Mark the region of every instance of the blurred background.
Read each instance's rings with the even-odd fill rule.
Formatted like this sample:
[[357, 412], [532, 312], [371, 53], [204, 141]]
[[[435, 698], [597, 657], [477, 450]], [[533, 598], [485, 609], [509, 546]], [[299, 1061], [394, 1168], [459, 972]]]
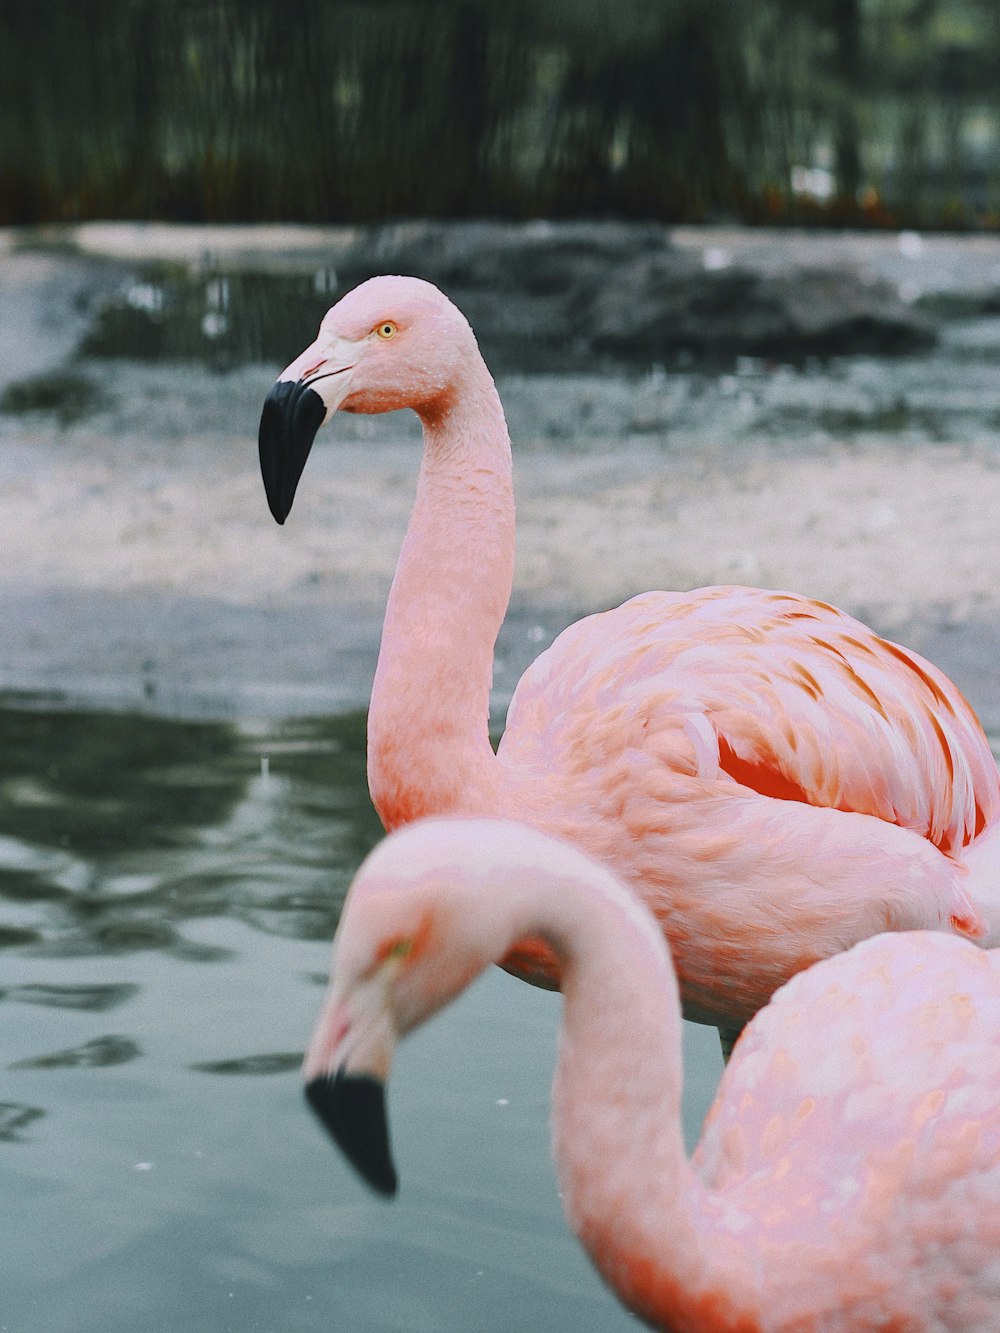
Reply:
[[0, 224], [116, 217], [187, 220], [366, 221], [402, 216], [618, 216], [681, 222], [712, 220], [962, 227], [991, 224], [1000, 216], [997, 146], [1000, 129], [1000, 11], [991, 0], [553, 0], [176, 0], [54, 0], [42, 8], [28, 0], [4, 0], [0, 52]]

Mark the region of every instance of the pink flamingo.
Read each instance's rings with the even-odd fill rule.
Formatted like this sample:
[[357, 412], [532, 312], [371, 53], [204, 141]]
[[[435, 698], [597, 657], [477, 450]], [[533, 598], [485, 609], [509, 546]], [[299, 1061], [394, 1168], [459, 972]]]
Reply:
[[[567, 628], [521, 677], [496, 754], [489, 743], [488, 716], [494, 646], [512, 588], [515, 528], [509, 440], [500, 399], [466, 318], [434, 286], [414, 278], [378, 277], [351, 291], [326, 314], [315, 342], [283, 372], [265, 404], [259, 429], [262, 472], [272, 514], [283, 523], [317, 430], [337, 409], [373, 413], [413, 407], [424, 425], [424, 451], [415, 504], [391, 589], [368, 719], [368, 775], [373, 802], [387, 830], [422, 816], [446, 813], [513, 817], [565, 838], [607, 865], [649, 905], [670, 940], [687, 1017], [737, 1030], [794, 972], [881, 930], [931, 928], [1000, 943], [1000, 779], [983, 730], [959, 691], [933, 666], [824, 603], [791, 594], [736, 587], [647, 593]], [[503, 966], [538, 985], [558, 985], [558, 966], [544, 942], [523, 941]]]
[[527, 936], [545, 939], [559, 963], [565, 999], [553, 1094], [553, 1149], [567, 1219], [602, 1276], [624, 1304], [656, 1328], [743, 1333], [785, 1330], [982, 1330], [1000, 1328], [1000, 956], [943, 933], [882, 934], [800, 973], [776, 993], [745, 1030], [726, 1070], [691, 1162], [685, 1155], [679, 1112], [682, 1076], [679, 995], [670, 956], [651, 916], [612, 875], [574, 847], [512, 821], [449, 819], [423, 820], [388, 837], [361, 867], [348, 896], [334, 943], [333, 979], [303, 1065], [308, 1100], [355, 1166], [374, 1188], [389, 1195], [397, 1189], [385, 1115], [384, 1088], [397, 1040], [457, 996], [476, 975]]

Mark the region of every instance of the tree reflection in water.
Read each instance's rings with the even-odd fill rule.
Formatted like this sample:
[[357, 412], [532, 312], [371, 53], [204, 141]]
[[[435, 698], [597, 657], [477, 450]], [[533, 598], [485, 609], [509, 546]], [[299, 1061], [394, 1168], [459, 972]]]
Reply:
[[[0, 784], [6, 809], [0, 863], [0, 942], [36, 958], [118, 954], [153, 948], [211, 962], [219, 951], [185, 939], [184, 924], [197, 917], [236, 917], [263, 931], [305, 938], [329, 938], [348, 878], [380, 830], [368, 801], [364, 775], [364, 722], [360, 716], [296, 722], [257, 733], [226, 723], [180, 722], [135, 715], [0, 710]], [[106, 1008], [105, 991], [81, 1001], [78, 988], [58, 1003]]]

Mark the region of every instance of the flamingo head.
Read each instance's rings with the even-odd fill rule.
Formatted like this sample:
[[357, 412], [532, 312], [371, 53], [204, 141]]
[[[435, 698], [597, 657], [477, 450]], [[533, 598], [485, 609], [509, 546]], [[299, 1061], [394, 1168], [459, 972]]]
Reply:
[[307, 1101], [348, 1159], [373, 1190], [388, 1196], [396, 1193], [397, 1179], [390, 1148], [384, 1090], [398, 1040], [458, 995], [481, 971], [510, 949], [510, 926], [501, 908], [503, 896], [483, 891], [505, 855], [503, 822], [437, 819], [407, 825], [382, 842], [362, 865], [349, 891], [335, 938], [331, 983], [305, 1057], [303, 1072]]
[[277, 523], [283, 523], [291, 508], [296, 488], [318, 430], [338, 410], [376, 414], [410, 406], [424, 417], [445, 410], [460, 380], [462, 363], [476, 347], [473, 331], [460, 311], [432, 284], [413, 277], [381, 276], [370, 279], [346, 294], [323, 318], [317, 339], [283, 371], [265, 401], [259, 427], [260, 464], [269, 506]]

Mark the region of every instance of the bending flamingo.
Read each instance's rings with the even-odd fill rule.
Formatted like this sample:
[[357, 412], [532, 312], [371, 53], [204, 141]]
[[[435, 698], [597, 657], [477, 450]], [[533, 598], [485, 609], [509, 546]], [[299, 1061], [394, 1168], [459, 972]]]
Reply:
[[335, 942], [332, 983], [304, 1062], [307, 1098], [347, 1155], [372, 1186], [389, 1195], [397, 1189], [384, 1111], [384, 1086], [398, 1040], [457, 995], [483, 968], [504, 958], [524, 935], [545, 938], [561, 969], [565, 999], [553, 1096], [554, 1153], [567, 1220], [622, 1303], [657, 1328], [741, 1333], [817, 1330], [985, 1330], [1000, 1327], [1000, 956], [942, 933], [882, 934], [799, 974], [751, 1021], [734, 1051], [691, 1162], [685, 1156], [679, 1110], [682, 1078], [679, 996], [670, 956], [651, 917], [608, 871], [569, 845], [507, 820], [426, 820], [389, 836], [363, 864], [349, 893]]
[[[499, 397], [466, 319], [434, 286], [414, 278], [380, 277], [363, 283], [327, 312], [316, 341], [283, 372], [265, 404], [260, 425], [261, 470], [273, 516], [284, 522], [317, 430], [337, 409], [371, 413], [411, 407], [424, 423], [424, 451], [414, 508], [390, 594], [368, 720], [368, 772], [372, 799], [387, 830], [428, 814], [511, 816], [568, 839], [607, 865], [651, 908], [670, 941], [687, 1017], [737, 1030], [794, 972], [881, 930], [930, 928], [1000, 943], [1000, 779], [981, 726], [958, 690], [934, 667], [827, 604], [787, 593], [726, 586], [684, 593], [650, 592], [570, 626], [524, 674], [515, 692], [498, 753], [489, 745], [488, 714], [494, 644], [512, 591], [514, 515], [509, 438]], [[535, 984], [558, 985], [558, 963], [543, 942], [524, 942], [503, 965]]]

